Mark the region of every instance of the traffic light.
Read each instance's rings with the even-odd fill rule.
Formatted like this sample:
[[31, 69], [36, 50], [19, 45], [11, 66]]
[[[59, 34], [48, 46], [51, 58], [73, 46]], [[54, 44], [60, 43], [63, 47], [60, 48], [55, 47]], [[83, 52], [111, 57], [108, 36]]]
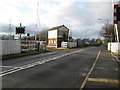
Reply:
[[116, 11], [117, 15], [117, 21], [120, 21], [120, 7], [117, 7], [117, 13]]

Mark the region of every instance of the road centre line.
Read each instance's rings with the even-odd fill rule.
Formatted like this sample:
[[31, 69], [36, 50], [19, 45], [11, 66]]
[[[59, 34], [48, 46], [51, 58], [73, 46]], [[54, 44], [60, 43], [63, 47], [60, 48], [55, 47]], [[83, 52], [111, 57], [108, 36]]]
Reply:
[[29, 68], [33, 67], [37, 65], [43, 64], [47, 62], [55, 60], [69, 55], [79, 52], [83, 51], [85, 49], [79, 49], [81, 50], [74, 51], [70, 53], [65, 54], [60, 56], [57, 56], [53, 58], [45, 59], [41, 61], [33, 62], [35, 63], [25, 65], [19, 68], [5, 73], [1, 74], [0, 73], [0, 77], [4, 77], [3, 76], [11, 74], [15, 72], [23, 70]]
[[95, 66], [97, 61], [98, 61], [99, 55], [100, 57], [101, 49], [98, 53], [96, 58], [91, 68], [83, 82], [81, 86], [80, 85], [80, 90], [84, 90], [83, 89], [85, 86], [89, 77]]
[[8, 66], [0, 66], [1, 67], [10, 68], [12, 68], [1, 72], [0, 73], [1, 74], [11, 71], [17, 69], [22, 67], [20, 67]]
[[7, 70], [0, 72], [0, 74], [1, 74], [11, 71], [22, 67], [17, 67], [15, 68], [14, 68]]
[[111, 54], [119, 63], [120, 61], [117, 57], [118, 56], [115, 56], [112, 52]]
[[0, 66], [0, 67], [11, 68], [18, 68], [20, 67], [10, 66]]

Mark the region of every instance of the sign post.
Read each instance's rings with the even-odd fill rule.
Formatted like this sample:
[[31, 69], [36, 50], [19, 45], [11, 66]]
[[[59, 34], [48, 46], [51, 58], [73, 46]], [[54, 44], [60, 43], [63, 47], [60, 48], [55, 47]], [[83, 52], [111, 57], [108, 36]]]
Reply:
[[[21, 39], [21, 32], [20, 34], [20, 41]], [[21, 24], [20, 22], [20, 27], [22, 27]]]
[[25, 34], [25, 27], [22, 27], [21, 22], [19, 27], [16, 27], [16, 34], [20, 34], [20, 41], [21, 39], [21, 34]]
[[120, 1], [119, 3], [114, 5], [114, 23], [115, 27], [114, 28], [116, 33], [117, 41], [119, 44], [119, 39], [118, 28], [117, 24], [120, 24]]

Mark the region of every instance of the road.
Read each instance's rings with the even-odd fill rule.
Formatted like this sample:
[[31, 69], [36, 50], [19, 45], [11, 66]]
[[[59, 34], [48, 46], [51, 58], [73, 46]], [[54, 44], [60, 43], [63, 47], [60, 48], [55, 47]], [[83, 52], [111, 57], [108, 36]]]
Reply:
[[45, 54], [40, 54], [11, 59], [9, 60], [4, 60], [2, 63], [2, 70], [3, 70], [0, 75], [1, 78], [2, 76], [2, 88], [74, 88], [78, 89], [83, 88], [119, 88], [118, 83], [119, 85], [118, 78], [119, 70], [118, 63], [120, 62], [115, 59], [112, 54], [107, 51], [101, 46], [102, 47], [94, 47], [80, 48], [74, 49], [60, 50], [49, 52]]

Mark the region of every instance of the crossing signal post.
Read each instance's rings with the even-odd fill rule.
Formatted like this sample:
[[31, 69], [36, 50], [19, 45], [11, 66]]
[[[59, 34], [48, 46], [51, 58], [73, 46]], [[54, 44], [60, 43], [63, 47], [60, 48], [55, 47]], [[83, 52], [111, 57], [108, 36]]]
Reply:
[[117, 24], [120, 24], [120, 1], [119, 3], [114, 5], [114, 22], [116, 34], [118, 43], [119, 43], [119, 39], [118, 30]]
[[21, 22], [19, 27], [16, 27], [16, 34], [20, 34], [20, 40], [21, 38], [21, 34], [25, 34], [25, 27], [22, 27], [21, 24]]

